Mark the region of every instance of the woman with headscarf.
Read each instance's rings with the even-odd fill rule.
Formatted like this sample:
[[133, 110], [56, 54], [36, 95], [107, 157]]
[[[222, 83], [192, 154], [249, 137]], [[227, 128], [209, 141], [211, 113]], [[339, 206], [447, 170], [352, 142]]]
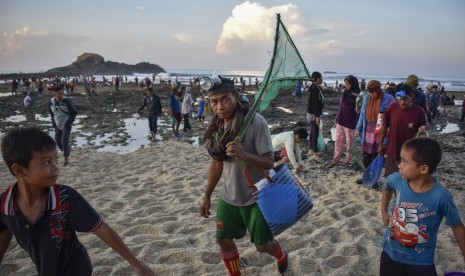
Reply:
[[[390, 104], [396, 100], [389, 94], [381, 91], [381, 83], [377, 80], [371, 80], [367, 85], [367, 89], [368, 95], [364, 97], [362, 106], [359, 117], [355, 135], [360, 137], [363, 155], [363, 163], [367, 168], [378, 154], [379, 144], [383, 141], [379, 141], [380, 137], [380, 129], [376, 125], [382, 125], [382, 122], [378, 122], [378, 119], [382, 120], [384, 116], [384, 113]], [[356, 183], [361, 184], [363, 180], [359, 179]]]
[[352, 75], [348, 75], [344, 80], [345, 89], [343, 91], [340, 101], [337, 115], [335, 121], [337, 138], [335, 142], [334, 156], [332, 162], [326, 167], [330, 168], [338, 164], [343, 152], [343, 144], [346, 143], [346, 156], [344, 164], [348, 165], [352, 156], [349, 151], [355, 135], [355, 129], [357, 124], [358, 114], [356, 111], [356, 99], [360, 91], [358, 79]]

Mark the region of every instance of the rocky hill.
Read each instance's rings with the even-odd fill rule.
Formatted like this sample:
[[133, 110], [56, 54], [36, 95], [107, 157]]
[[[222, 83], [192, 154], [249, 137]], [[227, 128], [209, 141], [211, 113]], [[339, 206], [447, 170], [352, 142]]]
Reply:
[[44, 75], [76, 76], [79, 75], [114, 75], [118, 74], [125, 75], [136, 73], [152, 73], [156, 74], [164, 72], [166, 70], [155, 64], [151, 64], [147, 62], [143, 62], [132, 65], [110, 61], [105, 61], [103, 57], [97, 54], [89, 53], [84, 53], [78, 57], [76, 61], [67, 66], [54, 68], [44, 72]]

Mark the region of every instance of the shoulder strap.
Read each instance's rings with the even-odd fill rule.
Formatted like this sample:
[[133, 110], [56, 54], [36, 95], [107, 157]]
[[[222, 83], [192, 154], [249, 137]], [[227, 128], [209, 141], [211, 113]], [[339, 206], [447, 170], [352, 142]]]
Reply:
[[[60, 104], [57, 104], [54, 106], [59, 107], [57, 108], [61, 110], [59, 111], [61, 111], [67, 115], [69, 115], [69, 112], [65, 111], [62, 109], [61, 109]], [[68, 99], [64, 98], [62, 101], [64, 104], [65, 100], [66, 100]]]
[[243, 162], [243, 171], [246, 178], [249, 183], [249, 185], [255, 192], [256, 190], [256, 188], [252, 179], [248, 171], [248, 167], [254, 168], [256, 170], [265, 178], [271, 183], [273, 183], [273, 182], [270, 176], [262, 169], [255, 166], [248, 164], [250, 163]]

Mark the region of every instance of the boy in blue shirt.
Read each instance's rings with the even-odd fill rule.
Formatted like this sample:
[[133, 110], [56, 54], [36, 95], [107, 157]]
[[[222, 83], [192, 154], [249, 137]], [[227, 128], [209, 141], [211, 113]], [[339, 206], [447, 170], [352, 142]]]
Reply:
[[89, 203], [75, 190], [69, 186], [56, 184], [60, 172], [57, 163], [57, 153], [55, 141], [44, 132], [36, 128], [13, 128], [2, 140], [1, 147], [3, 158], [11, 173], [17, 178], [17, 182], [0, 195], [1, 203], [0, 230], [0, 264], [14, 234], [19, 245], [28, 252], [37, 269], [38, 275], [92, 275], [92, 264], [85, 248], [77, 238], [76, 231], [85, 232], [92, 232], [105, 242], [114, 250], [129, 262], [138, 275], [153, 275], [153, 271], [138, 260], [127, 247], [115, 231], [107, 225]]
[[[410, 276], [415, 275], [437, 275], [434, 263], [434, 255], [436, 247], [437, 234], [442, 218], [446, 218], [445, 224], [451, 227], [462, 254], [465, 259], [465, 228], [461, 220], [451, 193], [431, 176], [441, 159], [441, 150], [438, 142], [430, 138], [422, 137], [408, 140], [403, 144], [401, 151], [401, 161], [399, 165], [399, 172], [394, 173], [387, 177], [382, 195], [381, 208], [381, 213], [384, 225], [388, 227], [385, 233], [382, 244], [383, 250], [380, 263], [380, 275]], [[393, 194], [395, 194], [392, 214], [388, 212], [389, 203]]]
[[180, 137], [179, 130], [180, 123], [182, 119], [182, 118], [180, 102], [180, 98], [178, 95], [177, 89], [173, 88], [170, 95], [170, 106], [171, 108], [173, 121], [172, 126], [173, 132], [176, 137]]
[[204, 113], [206, 102], [205, 96], [203, 95], [201, 95], [201, 98], [198, 104], [199, 104], [198, 113], [198, 118], [199, 120], [203, 125], [205, 117], [204, 114]]

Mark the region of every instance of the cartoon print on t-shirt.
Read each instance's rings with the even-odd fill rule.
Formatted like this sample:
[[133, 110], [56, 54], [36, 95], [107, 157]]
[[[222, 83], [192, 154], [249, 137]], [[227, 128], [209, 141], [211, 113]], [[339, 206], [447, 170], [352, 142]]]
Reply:
[[[419, 244], [428, 242], [429, 236], [426, 225], [421, 224], [421, 219], [430, 216], [435, 215], [436, 212], [428, 212], [428, 208], [423, 207], [423, 203], [402, 202], [397, 204], [393, 211], [391, 219], [391, 230], [390, 237], [396, 240], [405, 247], [413, 247]], [[397, 200], [401, 197], [398, 194]]]

